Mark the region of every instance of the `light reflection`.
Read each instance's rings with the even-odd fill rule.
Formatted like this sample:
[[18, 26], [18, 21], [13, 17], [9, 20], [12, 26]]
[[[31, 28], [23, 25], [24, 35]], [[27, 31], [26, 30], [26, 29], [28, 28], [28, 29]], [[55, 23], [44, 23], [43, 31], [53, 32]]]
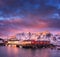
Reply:
[[[49, 49], [42, 49], [38, 51], [37, 49], [36, 54], [35, 56], [38, 57], [40, 56], [41, 57], [49, 57], [50, 56], [49, 51], [50, 53]], [[37, 53], [38, 53], [38, 54], [37, 55]], [[39, 53], [39, 56], [38, 55]]]
[[8, 47], [15, 47], [16, 49], [16, 45], [8, 45]]
[[14, 47], [8, 47], [7, 50], [9, 56], [11, 56], [13, 54], [15, 56], [17, 56], [18, 52], [18, 48]]

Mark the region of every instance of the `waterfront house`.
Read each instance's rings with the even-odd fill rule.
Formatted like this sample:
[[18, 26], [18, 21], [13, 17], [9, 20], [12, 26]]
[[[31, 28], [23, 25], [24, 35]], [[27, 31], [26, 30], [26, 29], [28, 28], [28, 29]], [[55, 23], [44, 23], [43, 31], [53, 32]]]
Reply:
[[15, 46], [19, 45], [19, 40], [15, 38], [12, 38], [7, 41], [7, 46]]

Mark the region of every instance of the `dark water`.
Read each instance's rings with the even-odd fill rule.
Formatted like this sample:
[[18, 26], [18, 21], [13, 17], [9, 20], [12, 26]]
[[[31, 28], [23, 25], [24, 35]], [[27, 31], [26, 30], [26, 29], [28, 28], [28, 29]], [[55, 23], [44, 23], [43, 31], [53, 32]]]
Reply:
[[0, 57], [60, 57], [60, 50], [55, 50], [47, 49], [43, 48], [45, 49], [26, 49], [13, 47], [0, 47]]

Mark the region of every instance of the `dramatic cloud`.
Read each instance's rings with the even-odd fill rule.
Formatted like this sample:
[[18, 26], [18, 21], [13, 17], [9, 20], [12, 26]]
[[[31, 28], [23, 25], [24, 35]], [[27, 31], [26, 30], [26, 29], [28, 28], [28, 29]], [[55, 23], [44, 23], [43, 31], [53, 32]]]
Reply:
[[38, 15], [36, 14], [40, 15], [44, 15], [44, 17], [46, 13], [46, 15], [51, 14], [55, 12], [58, 12], [56, 11], [60, 9], [60, 1], [58, 0], [0, 0], [0, 12], [1, 10], [0, 14], [1, 16], [6, 17], [16, 16], [20, 16], [23, 15], [23, 16], [27, 15], [31, 13], [31, 14], [35, 14]]
[[0, 0], [0, 36], [7, 36], [15, 34], [19, 32], [23, 32], [26, 31], [24, 32], [29, 31], [34, 32], [34, 31], [49, 30], [56, 30], [54, 31], [59, 30], [60, 32], [59, 28], [60, 30], [60, 0]]

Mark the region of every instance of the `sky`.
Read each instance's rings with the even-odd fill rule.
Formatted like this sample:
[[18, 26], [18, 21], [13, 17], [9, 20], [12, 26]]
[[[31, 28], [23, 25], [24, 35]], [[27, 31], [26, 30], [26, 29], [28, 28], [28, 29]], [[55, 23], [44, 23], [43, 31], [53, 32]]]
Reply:
[[60, 0], [0, 0], [0, 37], [10, 36], [21, 32], [39, 32], [47, 30], [53, 32], [60, 32]]

